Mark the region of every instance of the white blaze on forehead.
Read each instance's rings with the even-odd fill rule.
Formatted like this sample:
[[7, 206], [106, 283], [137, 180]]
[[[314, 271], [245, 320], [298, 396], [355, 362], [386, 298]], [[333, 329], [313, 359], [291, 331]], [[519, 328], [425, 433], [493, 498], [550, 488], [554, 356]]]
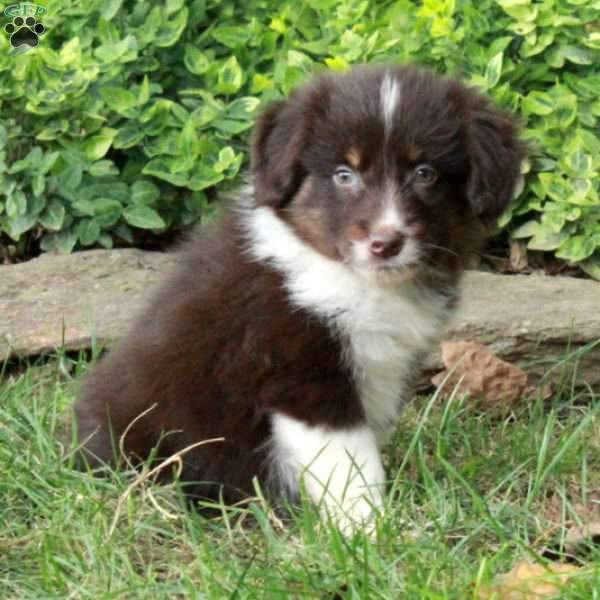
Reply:
[[387, 131], [391, 130], [394, 112], [396, 111], [400, 98], [400, 83], [388, 72], [386, 72], [382, 81], [380, 88], [380, 99], [385, 129]]

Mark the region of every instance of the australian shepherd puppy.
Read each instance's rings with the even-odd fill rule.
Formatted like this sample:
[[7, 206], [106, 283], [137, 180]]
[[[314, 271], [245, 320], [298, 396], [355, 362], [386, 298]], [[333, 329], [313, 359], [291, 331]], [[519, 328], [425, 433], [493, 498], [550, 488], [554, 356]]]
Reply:
[[234, 500], [254, 493], [253, 477], [271, 494], [295, 498], [302, 484], [311, 499], [344, 528], [369, 518], [382, 504], [386, 479], [379, 452], [393, 431], [421, 358], [433, 347], [456, 303], [460, 276], [467, 256], [482, 240], [483, 224], [493, 221], [509, 202], [517, 181], [522, 150], [513, 120], [472, 89], [422, 70], [400, 67], [359, 67], [345, 74], [324, 74], [266, 110], [258, 120], [252, 146], [252, 187], [213, 228], [205, 228], [180, 254], [177, 267], [118, 346], [93, 369], [75, 406], [78, 435], [90, 464], [114, 463], [118, 441], [131, 460], [145, 460], [152, 449], [162, 459], [210, 437], [224, 439], [184, 453], [182, 477], [193, 496]]

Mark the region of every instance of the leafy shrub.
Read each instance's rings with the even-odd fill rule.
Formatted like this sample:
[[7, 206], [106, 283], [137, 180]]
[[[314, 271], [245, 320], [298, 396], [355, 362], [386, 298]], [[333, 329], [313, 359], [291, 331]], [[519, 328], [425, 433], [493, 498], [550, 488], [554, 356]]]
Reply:
[[526, 189], [501, 220], [501, 224], [518, 223], [517, 217], [525, 215], [527, 220], [511, 232], [513, 238], [528, 238], [528, 249], [554, 252], [557, 257], [580, 265], [591, 275], [600, 279], [600, 202], [599, 195], [600, 140], [597, 134], [600, 115], [600, 74], [597, 69], [600, 57], [600, 3], [586, 0], [545, 0], [540, 3], [500, 0], [501, 5], [511, 19], [509, 30], [517, 34], [518, 51], [502, 73], [502, 78], [511, 86], [514, 106], [519, 110], [526, 125], [525, 135], [531, 141], [533, 152]]
[[527, 238], [529, 248], [547, 251], [582, 266], [600, 279], [600, 201], [598, 197], [598, 168], [600, 144], [596, 131], [600, 110], [600, 77], [596, 72], [600, 46], [600, 4], [599, 0], [424, 0], [417, 5], [409, 0], [310, 0], [300, 3], [289, 0], [212, 0], [136, 2], [132, 0], [48, 0], [43, 22], [48, 29], [38, 48], [23, 54], [10, 53], [7, 35], [0, 38], [0, 228], [17, 243], [20, 253], [27, 253], [38, 240], [43, 250], [71, 251], [74, 247], [136, 243], [144, 229], [159, 233], [211, 217], [214, 186], [225, 188], [235, 185], [245, 164], [248, 132], [260, 106], [285, 94], [319, 68], [344, 69], [354, 63], [388, 60], [426, 64], [441, 72], [460, 75], [520, 116], [534, 151], [519, 196], [499, 222], [499, 227], [517, 239]]

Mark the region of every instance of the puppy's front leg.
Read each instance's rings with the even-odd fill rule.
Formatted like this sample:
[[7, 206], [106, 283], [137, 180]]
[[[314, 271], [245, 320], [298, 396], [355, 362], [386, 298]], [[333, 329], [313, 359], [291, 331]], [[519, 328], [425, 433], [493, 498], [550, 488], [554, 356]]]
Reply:
[[281, 414], [275, 414], [273, 418], [273, 446], [276, 465], [281, 482], [292, 492], [297, 491], [301, 479], [310, 497], [324, 512], [336, 520], [342, 532], [349, 534], [359, 525], [371, 519], [375, 511], [383, 507], [384, 473], [374, 433], [365, 425], [344, 429], [334, 429], [323, 426], [313, 426]]

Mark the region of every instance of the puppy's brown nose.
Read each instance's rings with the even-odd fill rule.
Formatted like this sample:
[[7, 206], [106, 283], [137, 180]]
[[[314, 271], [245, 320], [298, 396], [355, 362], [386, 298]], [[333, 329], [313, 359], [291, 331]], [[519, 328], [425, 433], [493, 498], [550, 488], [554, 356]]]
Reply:
[[405, 238], [403, 234], [395, 230], [383, 230], [372, 233], [370, 244], [370, 253], [379, 258], [386, 259], [396, 255], [400, 252], [404, 244]]

